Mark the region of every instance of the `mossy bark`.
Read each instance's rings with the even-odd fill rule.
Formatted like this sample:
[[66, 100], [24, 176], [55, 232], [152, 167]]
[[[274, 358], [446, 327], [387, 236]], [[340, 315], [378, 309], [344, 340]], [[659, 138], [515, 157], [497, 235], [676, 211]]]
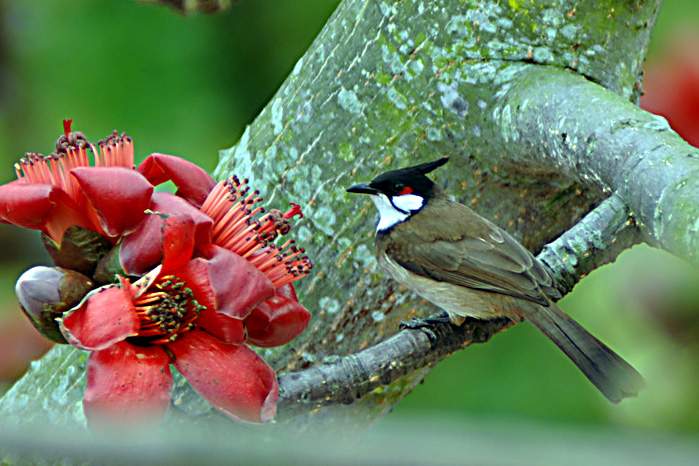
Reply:
[[[641, 66], [661, 0], [456, 1], [452, 0], [344, 0], [274, 97], [233, 148], [223, 150], [215, 175], [220, 178], [234, 174], [247, 177], [277, 207], [292, 201], [304, 203], [306, 216], [295, 233], [317, 265], [313, 275], [302, 282], [299, 295], [315, 316], [307, 332], [289, 347], [262, 352], [280, 371], [296, 371], [365, 349], [396, 333], [400, 320], [435, 310], [384, 278], [373, 257], [373, 206], [348, 195], [343, 188], [389, 168], [449, 155], [450, 165], [434, 175], [450, 193], [517, 236], [535, 252], [561, 234], [615, 190], [619, 193], [596, 214], [607, 223], [625, 225], [628, 205], [637, 216], [647, 239], [695, 259], [697, 190], [677, 177], [674, 170], [696, 168], [694, 153], [657, 120], [635, 107], [640, 93]], [[65, 379], [70, 387], [79, 386], [82, 359], [76, 349], [58, 348], [43, 362], [40, 370], [30, 371], [0, 403], [0, 414], [23, 412], [19, 401], [29, 399], [35, 410], [63, 410], [79, 401], [79, 390], [69, 392], [52, 382]], [[414, 387], [428, 370], [423, 367], [364, 397], [351, 409], [361, 427], [387, 410]], [[596, 264], [612, 258], [619, 249], [599, 242], [608, 241], [591, 221], [560, 245], [576, 262], [594, 253]], [[179, 381], [174, 402], [180, 412], [201, 415], [201, 402]], [[568, 290], [577, 279], [576, 267], [560, 257], [556, 266]], [[342, 408], [315, 410], [310, 416], [340, 417]], [[651, 155], [654, 161], [652, 178], [645, 164]]]

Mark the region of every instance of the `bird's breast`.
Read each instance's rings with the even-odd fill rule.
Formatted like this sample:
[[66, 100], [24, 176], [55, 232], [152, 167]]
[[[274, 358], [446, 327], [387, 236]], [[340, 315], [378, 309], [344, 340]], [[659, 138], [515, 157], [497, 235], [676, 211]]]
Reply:
[[384, 252], [379, 252], [378, 261], [381, 267], [394, 279], [419, 295], [442, 309], [452, 316], [465, 317], [471, 317], [481, 319], [491, 319], [512, 314], [509, 304], [501, 300], [494, 300], [493, 294], [451, 284], [447, 282], [437, 281], [414, 273], [406, 269], [393, 260]]

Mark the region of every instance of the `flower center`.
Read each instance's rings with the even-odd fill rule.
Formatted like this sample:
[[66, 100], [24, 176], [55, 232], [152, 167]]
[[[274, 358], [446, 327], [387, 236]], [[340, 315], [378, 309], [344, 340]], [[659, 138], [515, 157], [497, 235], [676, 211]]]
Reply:
[[207, 309], [195, 299], [192, 289], [187, 287], [185, 282], [176, 276], [168, 275], [160, 278], [149, 287], [149, 291], [135, 299], [134, 304], [141, 323], [138, 336], [132, 338], [144, 343], [153, 344], [165, 344], [175, 341], [182, 334], [194, 328], [194, 322], [198, 317], [201, 311]]

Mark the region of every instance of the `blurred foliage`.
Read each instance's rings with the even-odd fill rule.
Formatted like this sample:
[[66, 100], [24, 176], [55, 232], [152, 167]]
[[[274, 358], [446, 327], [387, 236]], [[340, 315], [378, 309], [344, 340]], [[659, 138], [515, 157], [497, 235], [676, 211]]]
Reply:
[[158, 3], [171, 7], [183, 14], [200, 13], [214, 13], [219, 12], [228, 8], [231, 6], [230, 0], [142, 0], [140, 1]]
[[[74, 126], [95, 141], [115, 128], [129, 133], [135, 140], [138, 160], [153, 151], [182, 155], [213, 170], [219, 149], [232, 145], [277, 89], [338, 3], [334, 0], [240, 0], [224, 13], [184, 17], [158, 5], [122, 0], [44, 0], [40, 3], [21, 0], [0, 1], [0, 142], [1, 182], [13, 179], [11, 163], [26, 150], [50, 152], [63, 118], [74, 117]], [[699, 432], [699, 387], [697, 315], [691, 307], [699, 301], [697, 295], [686, 299], [688, 322], [656, 317], [646, 304], [677, 294], [670, 285], [657, 297], [634, 292], [640, 287], [652, 288], [656, 282], [641, 272], [671, 267], [670, 258], [644, 246], [625, 253], [617, 263], [600, 269], [582, 281], [560, 305], [645, 374], [649, 386], [639, 398], [614, 406], [608, 404], [552, 345], [527, 324], [517, 326], [484, 345], [477, 345], [446, 360], [390, 416], [397, 420], [432, 411], [458, 417], [511, 419], [532, 418], [549, 422], [631, 426], [651, 429]], [[1, 225], [0, 238], [5, 243], [0, 254], [0, 326], [19, 316], [11, 286], [22, 269], [46, 260], [36, 236]], [[682, 25], [699, 25], [699, 3], [689, 0], [667, 0], [654, 34], [653, 56], [661, 56], [669, 34]], [[15, 343], [1, 341], [1, 353]], [[693, 282], [689, 271], [679, 283]], [[690, 333], [677, 337], [677, 326]]]
[[506, 465], [529, 466], [670, 466], [695, 466], [699, 445], [687, 436], [654, 435], [650, 437], [644, 432], [632, 432], [606, 428], [587, 429], [580, 426], [561, 427], [527, 422], [492, 422], [480, 420], [469, 422], [448, 417], [425, 417], [415, 421], [385, 421], [356, 436], [350, 429], [326, 428], [304, 431], [276, 428], [271, 432], [243, 425], [234, 425], [224, 420], [203, 425], [187, 423], [161, 429], [136, 429], [96, 432], [90, 435], [67, 428], [52, 430], [43, 425], [17, 430], [0, 430], [0, 465], [64, 465], [82, 464], [130, 466], [149, 465], [187, 466], [191, 465], [300, 466], [422, 466], [427, 465], [452, 466], [499, 466]]
[[650, 45], [649, 54], [649, 59], [651, 63], [656, 59], [668, 53], [668, 48], [672, 46], [673, 40], [677, 37], [677, 33], [683, 31], [697, 31], [699, 28], [699, 2], [692, 0], [664, 0], [662, 3], [661, 11], [653, 30], [652, 40]]

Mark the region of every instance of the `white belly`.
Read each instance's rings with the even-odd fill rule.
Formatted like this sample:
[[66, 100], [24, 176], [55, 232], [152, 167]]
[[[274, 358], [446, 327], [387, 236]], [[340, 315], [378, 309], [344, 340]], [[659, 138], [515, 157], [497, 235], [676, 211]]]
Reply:
[[[444, 310], [452, 317], [471, 317], [481, 319], [491, 319], [511, 314], [507, 309], [494, 309], [492, 300], [493, 294], [455, 285], [445, 282], [435, 281], [410, 272], [385, 255], [380, 255], [378, 262], [395, 280], [405, 285], [422, 297]], [[508, 301], [507, 297], [502, 296]]]

